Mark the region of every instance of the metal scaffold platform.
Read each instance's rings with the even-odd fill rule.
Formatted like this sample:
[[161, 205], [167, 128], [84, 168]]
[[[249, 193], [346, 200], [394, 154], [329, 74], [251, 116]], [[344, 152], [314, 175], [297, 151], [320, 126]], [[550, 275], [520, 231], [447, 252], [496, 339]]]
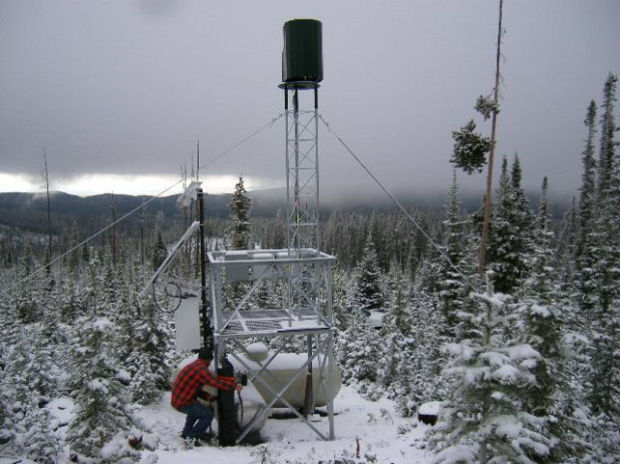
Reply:
[[[331, 304], [331, 277], [330, 270], [334, 257], [315, 250], [254, 250], [209, 252], [210, 282], [213, 315], [214, 333], [221, 337], [238, 336], [268, 336], [289, 331], [300, 331], [327, 330], [333, 328], [333, 318]], [[287, 299], [291, 303], [279, 308], [269, 308], [251, 309], [248, 303], [251, 298], [266, 280], [281, 280], [288, 284], [290, 280], [303, 278], [313, 281], [300, 290], [301, 297], [295, 300]], [[251, 286], [228, 307], [224, 304], [223, 283], [248, 282]]]
[[[213, 251], [207, 254], [209, 263], [211, 312], [216, 359], [227, 353], [253, 373], [248, 380], [259, 384], [270, 392], [272, 399], [262, 413], [246, 426], [237, 439], [239, 443], [251, 429], [254, 423], [263, 419], [270, 411], [274, 404], [283, 404], [301, 419], [323, 439], [334, 439], [333, 408], [335, 365], [333, 349], [333, 336], [334, 328], [332, 308], [331, 265], [335, 258], [316, 249]], [[328, 431], [321, 431], [307, 419], [308, 412], [314, 409], [311, 391], [307, 392], [308, 398], [303, 415], [283, 398], [291, 385], [304, 374], [318, 377], [318, 391], [327, 398]], [[307, 359], [285, 385], [268, 372], [274, 359], [299, 337], [306, 343]], [[268, 340], [281, 337], [280, 348], [255, 371], [250, 368], [239, 354], [247, 354], [246, 349], [241, 341], [248, 338]], [[280, 280], [289, 293], [283, 299], [282, 307], [257, 307], [249, 302], [264, 282]], [[295, 293], [299, 298], [291, 298], [290, 290], [293, 279], [300, 283]]]

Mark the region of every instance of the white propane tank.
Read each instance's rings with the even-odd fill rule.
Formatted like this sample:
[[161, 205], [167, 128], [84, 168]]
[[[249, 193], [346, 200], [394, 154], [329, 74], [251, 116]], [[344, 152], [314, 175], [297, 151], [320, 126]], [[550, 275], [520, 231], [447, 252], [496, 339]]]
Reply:
[[[274, 391], [278, 392], [289, 382], [308, 359], [307, 354], [279, 353], [267, 367], [269, 372], [262, 372], [253, 383], [267, 405], [273, 400], [274, 394], [262, 383], [264, 382], [271, 387]], [[249, 377], [261, 369], [261, 365], [268, 361], [271, 355], [267, 347], [264, 343], [259, 342], [246, 346], [247, 354], [237, 354], [228, 358], [237, 373], [246, 373]], [[334, 365], [332, 389], [327, 386], [323, 386], [320, 380], [320, 366], [325, 362], [324, 357], [318, 356], [313, 360], [312, 392], [314, 403], [316, 407], [326, 406], [328, 398], [328, 391], [331, 390], [332, 399], [338, 394], [342, 384], [340, 367]], [[284, 393], [283, 397], [292, 407], [300, 408], [304, 406], [306, 383], [306, 372], [304, 371], [295, 380], [289, 389]], [[287, 407], [282, 401], [277, 401], [272, 407], [280, 408]], [[325, 366], [326, 370], [331, 366]], [[243, 362], [236, 358], [240, 358]]]

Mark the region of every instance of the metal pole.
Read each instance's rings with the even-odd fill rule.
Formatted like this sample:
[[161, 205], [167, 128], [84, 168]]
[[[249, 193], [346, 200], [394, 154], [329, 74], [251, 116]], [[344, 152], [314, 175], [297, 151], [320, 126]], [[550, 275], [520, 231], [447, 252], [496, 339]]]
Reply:
[[203, 347], [207, 349], [213, 350], [213, 333], [209, 323], [207, 294], [206, 283], [206, 257], [205, 234], [204, 203], [204, 197], [202, 189], [200, 187], [197, 191], [198, 206], [199, 210], [200, 260], [201, 282], [201, 306], [200, 311], [202, 338], [203, 338]]
[[289, 148], [289, 121], [288, 98], [288, 89], [284, 88], [285, 98], [285, 158], [286, 180], [287, 197], [286, 220], [286, 237], [288, 250], [290, 255], [291, 242], [290, 231], [291, 201], [290, 203], [290, 171]]
[[299, 114], [298, 91], [299, 90], [295, 89], [293, 98], [294, 112], [294, 119], [295, 149], [294, 153], [295, 159], [294, 193], [293, 205], [293, 209], [295, 216], [294, 220], [295, 222], [295, 231], [293, 235], [293, 247], [297, 250], [300, 246], [299, 236], [300, 232], [299, 218], [300, 214], [299, 213], [301, 206], [299, 202]]
[[327, 395], [328, 401], [327, 405], [329, 428], [329, 440], [334, 440], [335, 436], [334, 431], [334, 407], [333, 403], [334, 395], [335, 367], [335, 363], [333, 347], [333, 332], [331, 329], [327, 336], [327, 355], [328, 359], [327, 372], [327, 386], [328, 390]]
[[[312, 362], [310, 362], [307, 369], [305, 390], [304, 405], [304, 417], [307, 418], [309, 414], [312, 407], [313, 399], [313, 377]], [[309, 361], [313, 357], [312, 344], [313, 338], [311, 334], [307, 335], [307, 353]]]
[[318, 136], [318, 89], [316, 86], [314, 89], [314, 107], [315, 129], [315, 168], [316, 190], [316, 253], [318, 256], [320, 248], [319, 203], [319, 160], [318, 151], [319, 153], [318, 144], [319, 139]]

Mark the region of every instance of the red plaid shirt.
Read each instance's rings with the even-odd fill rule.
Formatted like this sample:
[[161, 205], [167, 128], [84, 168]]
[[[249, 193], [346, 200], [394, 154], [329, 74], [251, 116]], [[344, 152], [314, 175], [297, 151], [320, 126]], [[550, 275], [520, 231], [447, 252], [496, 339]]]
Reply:
[[171, 404], [175, 409], [179, 409], [194, 403], [204, 385], [208, 385], [219, 389], [230, 390], [234, 390], [236, 386], [234, 378], [221, 377], [217, 377], [209, 371], [207, 363], [203, 360], [197, 359], [183, 368], [177, 376], [172, 387]]

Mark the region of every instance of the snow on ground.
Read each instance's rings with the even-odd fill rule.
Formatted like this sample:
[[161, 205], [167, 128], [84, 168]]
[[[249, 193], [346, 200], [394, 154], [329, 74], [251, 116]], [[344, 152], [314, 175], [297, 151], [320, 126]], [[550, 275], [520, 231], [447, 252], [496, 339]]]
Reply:
[[[144, 407], [139, 411], [145, 423], [159, 439], [158, 447], [154, 452], [158, 458], [158, 464], [231, 464], [269, 463], [274, 464], [315, 464], [320, 461], [327, 462], [345, 458], [367, 463], [425, 464], [431, 461], [430, 454], [421, 449], [424, 443], [424, 433], [429, 427], [420, 423], [414, 418], [405, 419], [396, 415], [393, 402], [384, 398], [374, 402], [362, 399], [353, 388], [343, 386], [335, 401], [335, 441], [323, 441], [304, 423], [298, 418], [282, 419], [268, 419], [261, 433], [266, 442], [261, 445], [224, 447], [212, 445], [189, 449], [179, 436], [186, 416], [173, 410], [169, 405], [169, 394], [165, 395], [158, 404]], [[328, 431], [328, 418], [315, 415], [310, 420], [321, 431]], [[151, 452], [145, 452], [143, 462], [154, 459]], [[359, 442], [359, 461], [355, 458]]]

